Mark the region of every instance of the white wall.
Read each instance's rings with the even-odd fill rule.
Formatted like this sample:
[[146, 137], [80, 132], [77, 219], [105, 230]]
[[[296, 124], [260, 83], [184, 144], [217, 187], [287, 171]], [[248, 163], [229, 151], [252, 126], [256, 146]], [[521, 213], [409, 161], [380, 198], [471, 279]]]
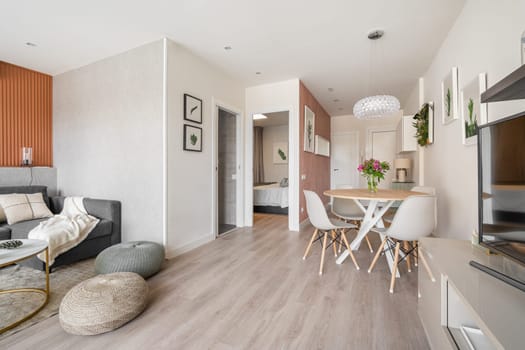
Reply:
[[[425, 185], [436, 187], [438, 195], [438, 222], [437, 235], [468, 240], [473, 229], [477, 228], [477, 146], [462, 146], [460, 119], [448, 125], [441, 125], [441, 81], [454, 65], [459, 69], [459, 89], [479, 74], [486, 71], [489, 87], [518, 67], [520, 63], [520, 38], [525, 26], [525, 2], [508, 0], [502, 1], [482, 1], [468, 0], [428, 70], [424, 75], [425, 99], [435, 101], [435, 143], [424, 150]], [[525, 105], [523, 101], [493, 103], [489, 105], [489, 122], [524, 109]], [[412, 95], [416, 95], [418, 87], [416, 82]]]
[[[180, 254], [214, 238], [214, 222], [213, 201], [215, 201], [214, 186], [215, 165], [214, 160], [214, 121], [217, 117], [214, 104], [219, 103], [228, 109], [234, 109], [242, 113], [244, 109], [244, 88], [241, 83], [168, 39], [167, 53], [168, 61], [167, 74], [168, 90], [168, 201], [168, 234], [167, 239], [168, 257]], [[183, 93], [188, 93], [203, 100], [203, 124], [198, 126], [203, 128], [203, 139], [202, 152], [183, 151]]]
[[162, 243], [162, 85], [163, 66], [162, 41], [157, 41], [72, 71], [53, 77], [53, 108], [54, 162], [58, 172], [58, 188], [63, 195], [80, 195], [88, 197], [118, 200], [122, 202], [122, 233], [124, 241], [139, 240], [149, 240]]
[[247, 151], [245, 155], [245, 224], [251, 226], [253, 222], [253, 174], [252, 170], [253, 166], [253, 114], [260, 113], [268, 113], [282, 111], [289, 111], [289, 226], [289, 230], [299, 231], [299, 119], [299, 79], [293, 79], [287, 81], [250, 87], [246, 89], [246, 109], [245, 126]]
[[263, 132], [263, 152], [264, 174], [265, 182], [278, 182], [285, 177], [288, 177], [288, 163], [284, 164], [274, 164], [273, 159], [273, 145], [277, 142], [283, 142], [288, 143], [289, 131], [288, 125], [281, 125], [279, 126], [265, 126]]
[[[359, 155], [360, 161], [370, 157], [367, 147], [368, 147], [368, 133], [370, 129], [381, 128], [395, 130], [403, 114], [402, 112], [393, 116], [372, 120], [360, 120], [351, 115], [336, 116], [331, 118], [331, 135], [334, 135], [343, 133], [347, 133], [351, 131], [357, 131], [359, 135]], [[367, 186], [365, 178], [361, 176], [360, 179], [360, 186], [365, 187]], [[404, 153], [399, 157], [409, 158], [413, 158], [413, 153]], [[395, 175], [395, 171], [392, 167], [391, 173]]]

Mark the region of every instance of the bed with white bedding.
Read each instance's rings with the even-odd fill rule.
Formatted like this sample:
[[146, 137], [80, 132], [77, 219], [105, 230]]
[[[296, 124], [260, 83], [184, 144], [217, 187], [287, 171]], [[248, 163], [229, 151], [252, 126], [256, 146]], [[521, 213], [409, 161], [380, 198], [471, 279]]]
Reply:
[[281, 187], [279, 183], [255, 186], [254, 185], [253, 198], [254, 211], [259, 212], [286, 214], [288, 213], [288, 187]]

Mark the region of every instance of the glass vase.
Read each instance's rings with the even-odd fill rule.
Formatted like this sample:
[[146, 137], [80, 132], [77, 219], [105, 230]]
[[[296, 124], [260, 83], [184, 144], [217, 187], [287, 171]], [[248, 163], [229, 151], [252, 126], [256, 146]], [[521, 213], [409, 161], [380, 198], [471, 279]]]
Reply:
[[377, 187], [378, 185], [378, 179], [374, 176], [369, 176], [367, 179], [368, 186], [368, 190], [373, 193], [376, 193], [378, 189]]

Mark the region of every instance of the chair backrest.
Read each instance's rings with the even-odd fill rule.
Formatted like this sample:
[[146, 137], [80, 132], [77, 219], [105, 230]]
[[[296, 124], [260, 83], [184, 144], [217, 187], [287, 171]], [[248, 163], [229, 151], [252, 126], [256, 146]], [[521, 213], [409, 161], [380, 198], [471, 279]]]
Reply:
[[422, 186], [415, 186], [411, 188], [411, 191], [421, 192], [426, 194], [435, 196], [436, 195], [436, 191], [434, 187]]
[[304, 194], [306, 199], [306, 207], [308, 216], [312, 225], [317, 228], [322, 230], [326, 230], [330, 229], [333, 225], [329, 219], [325, 208], [319, 196], [314, 191], [304, 190]]
[[388, 227], [387, 235], [393, 238], [401, 240], [417, 240], [422, 237], [430, 235], [434, 230], [436, 226], [436, 218], [435, 214], [436, 200], [436, 196], [426, 195], [422, 195], [420, 196], [411, 196], [405, 199], [399, 207], [389, 228]]
[[[350, 199], [337, 198], [333, 198], [331, 211], [338, 216], [353, 217], [363, 217], [364, 215], [363, 211], [358, 207], [354, 200]], [[350, 185], [339, 185], [335, 187], [338, 189], [351, 189], [354, 187]]]

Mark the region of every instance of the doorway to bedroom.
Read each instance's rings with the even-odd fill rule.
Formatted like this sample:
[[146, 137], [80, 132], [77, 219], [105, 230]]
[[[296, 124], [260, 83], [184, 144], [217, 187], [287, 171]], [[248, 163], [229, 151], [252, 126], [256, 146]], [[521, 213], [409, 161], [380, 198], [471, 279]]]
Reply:
[[288, 189], [289, 163], [289, 111], [280, 111], [271, 113], [257, 114], [253, 116], [253, 198], [254, 222], [255, 226], [261, 217], [271, 215], [288, 216], [289, 193]]

